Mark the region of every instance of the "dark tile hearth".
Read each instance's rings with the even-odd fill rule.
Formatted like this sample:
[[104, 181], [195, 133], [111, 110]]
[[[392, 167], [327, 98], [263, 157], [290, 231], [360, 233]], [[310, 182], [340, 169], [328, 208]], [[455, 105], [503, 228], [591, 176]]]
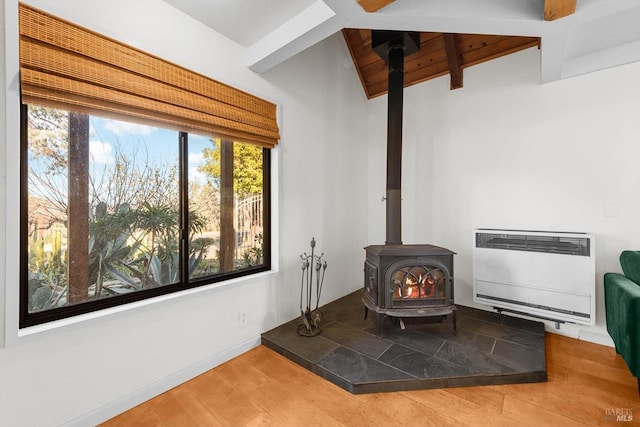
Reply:
[[359, 290], [321, 308], [323, 315], [322, 333], [315, 337], [300, 337], [295, 330], [302, 320], [295, 319], [263, 334], [261, 343], [302, 366], [354, 394], [466, 386], [540, 382], [547, 381], [545, 358], [544, 327], [542, 323], [462, 306], [457, 307], [457, 335], [453, 336], [450, 315], [443, 323], [431, 323], [433, 319], [425, 318], [407, 324], [403, 331], [397, 320], [385, 319], [382, 339], [377, 339], [374, 315], [364, 320], [364, 307], [361, 300], [363, 291]]

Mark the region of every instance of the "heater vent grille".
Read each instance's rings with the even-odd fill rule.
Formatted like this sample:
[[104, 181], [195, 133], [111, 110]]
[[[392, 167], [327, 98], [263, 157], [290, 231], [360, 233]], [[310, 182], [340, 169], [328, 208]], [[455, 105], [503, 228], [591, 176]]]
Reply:
[[515, 251], [521, 251], [536, 252], [583, 256], [590, 257], [590, 239], [587, 237], [563, 236], [558, 234], [552, 235], [507, 234], [495, 233], [476, 233], [476, 248], [501, 249]]

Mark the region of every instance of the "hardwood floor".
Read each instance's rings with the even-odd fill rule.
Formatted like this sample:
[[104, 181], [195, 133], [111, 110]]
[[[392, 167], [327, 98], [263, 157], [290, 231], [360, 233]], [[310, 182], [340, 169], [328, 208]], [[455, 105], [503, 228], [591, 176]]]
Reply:
[[[540, 383], [474, 387], [353, 395], [301, 367], [263, 346], [258, 347], [104, 423], [105, 427], [129, 426], [417, 426], [573, 426], [640, 425], [640, 405], [636, 379], [632, 377], [625, 363], [614, 349], [553, 334], [546, 334], [546, 355], [548, 382]], [[634, 418], [631, 422], [617, 420], [616, 415]]]

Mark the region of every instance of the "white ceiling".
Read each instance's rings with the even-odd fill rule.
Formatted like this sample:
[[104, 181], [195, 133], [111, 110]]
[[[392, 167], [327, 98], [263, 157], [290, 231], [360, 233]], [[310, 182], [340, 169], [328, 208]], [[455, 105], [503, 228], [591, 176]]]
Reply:
[[170, 4], [246, 48], [246, 62], [248, 67], [257, 72], [263, 72], [344, 28], [366, 28], [440, 32], [541, 36], [541, 82], [547, 82], [640, 60], [640, 0], [577, 0], [576, 14], [550, 22], [543, 20], [544, 0], [398, 0], [375, 13], [367, 13], [353, 0], [164, 0]]
[[246, 47], [256, 42], [297, 15], [312, 4], [315, 0], [167, 0], [167, 2], [227, 37]]

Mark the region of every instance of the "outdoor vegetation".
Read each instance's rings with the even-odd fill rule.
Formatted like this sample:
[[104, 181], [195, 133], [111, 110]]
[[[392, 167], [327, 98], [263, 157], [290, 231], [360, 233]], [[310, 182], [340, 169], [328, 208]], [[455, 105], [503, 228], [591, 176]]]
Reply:
[[[181, 255], [181, 217], [179, 133], [160, 130], [173, 136], [167, 142], [154, 139], [155, 132], [128, 138], [116, 132], [106, 134], [92, 117], [78, 115], [89, 123], [87, 135], [74, 135], [72, 113], [43, 107], [29, 106], [28, 113], [28, 217], [25, 233], [28, 253], [28, 310], [32, 312], [178, 283], [184, 278], [201, 279], [263, 263], [263, 155], [260, 147], [217, 139], [200, 137], [207, 144], [188, 152], [189, 158], [200, 159], [196, 165], [189, 164], [188, 197], [187, 256]], [[233, 157], [232, 162], [221, 158], [223, 144], [229, 144]], [[231, 176], [232, 184], [225, 184], [225, 176]], [[81, 144], [69, 143], [79, 136]], [[108, 143], [100, 139], [106, 136], [113, 138]], [[231, 165], [233, 169], [231, 175], [224, 170]]]

